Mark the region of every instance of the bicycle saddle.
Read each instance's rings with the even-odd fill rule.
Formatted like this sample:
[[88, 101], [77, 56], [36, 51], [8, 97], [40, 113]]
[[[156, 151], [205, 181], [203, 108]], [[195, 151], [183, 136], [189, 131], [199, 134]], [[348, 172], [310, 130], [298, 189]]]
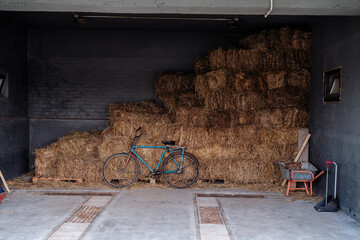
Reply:
[[165, 145], [175, 145], [175, 141], [163, 141], [161, 142]]

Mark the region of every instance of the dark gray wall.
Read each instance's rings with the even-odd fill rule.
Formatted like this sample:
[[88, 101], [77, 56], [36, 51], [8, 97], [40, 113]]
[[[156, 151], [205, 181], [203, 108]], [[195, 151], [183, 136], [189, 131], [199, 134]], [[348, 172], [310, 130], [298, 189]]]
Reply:
[[[348, 18], [342, 18], [320, 19], [313, 28], [312, 61], [310, 103], [310, 113], [311, 117], [310, 128], [312, 135], [310, 146], [310, 160], [318, 167], [324, 171], [326, 168], [326, 160], [335, 161], [338, 165], [339, 170], [338, 177], [338, 199], [341, 207], [357, 219], [360, 219], [360, 105], [360, 64], [359, 60], [360, 52], [360, 17], [350, 17]], [[342, 66], [341, 99], [341, 103], [323, 104], [323, 72], [340, 66]], [[317, 186], [317, 191], [324, 196], [325, 190], [325, 177], [323, 177]], [[334, 173], [331, 166], [330, 178], [333, 179]], [[333, 185], [331, 181], [330, 193], [333, 194]]]
[[[90, 130], [94, 128], [105, 129], [109, 103], [116, 103], [156, 99], [153, 85], [158, 72], [175, 71], [191, 72], [193, 68], [193, 60], [196, 56], [206, 53], [209, 49], [236, 44], [241, 34], [231, 33], [172, 32], [136, 31], [54, 30], [29, 30], [29, 106], [30, 128], [30, 150], [31, 154], [34, 148], [44, 146], [54, 141], [68, 131], [73, 129]], [[33, 154], [30, 163], [33, 168]]]
[[8, 88], [8, 98], [0, 98], [0, 169], [3, 173], [6, 179], [10, 179], [18, 176], [28, 171], [29, 122], [27, 118], [28, 112], [27, 57], [27, 30], [17, 25], [1, 21], [0, 24], [0, 73], [7, 74]]

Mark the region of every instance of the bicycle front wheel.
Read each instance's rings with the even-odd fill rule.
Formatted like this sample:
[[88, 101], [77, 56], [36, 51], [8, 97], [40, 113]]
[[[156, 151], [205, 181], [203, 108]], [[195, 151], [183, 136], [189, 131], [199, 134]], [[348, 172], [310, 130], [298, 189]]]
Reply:
[[137, 161], [126, 153], [119, 153], [121, 154], [116, 154], [112, 156], [106, 160], [103, 166], [103, 175], [105, 182], [109, 185], [113, 187], [119, 188], [123, 188], [128, 186], [132, 184], [138, 177], [139, 173], [139, 166]]
[[174, 188], [186, 188], [194, 184], [198, 177], [199, 172], [198, 165], [196, 160], [190, 156], [185, 154], [183, 155], [179, 153], [177, 154], [172, 154], [167, 157], [164, 162], [163, 167], [163, 177], [167, 184]]

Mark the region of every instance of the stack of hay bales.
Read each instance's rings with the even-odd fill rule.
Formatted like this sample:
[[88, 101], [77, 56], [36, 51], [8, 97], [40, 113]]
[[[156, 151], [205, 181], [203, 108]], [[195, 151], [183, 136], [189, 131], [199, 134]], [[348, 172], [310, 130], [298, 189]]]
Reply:
[[35, 164], [35, 175], [41, 177], [66, 178], [71, 178], [75, 179], [82, 178], [89, 182], [97, 182], [102, 181], [101, 171], [102, 167], [102, 163], [99, 161], [98, 154], [98, 147], [101, 143], [101, 131], [94, 131], [90, 133], [82, 131], [71, 131], [56, 142], [44, 148], [35, 150], [36, 157]]
[[195, 107], [202, 106], [202, 103], [195, 93], [194, 82], [194, 74], [180, 73], [163, 73], [159, 74], [155, 83], [155, 87], [156, 93], [159, 98], [165, 105], [170, 112], [174, 111], [180, 107]]
[[[240, 41], [242, 48], [218, 49], [210, 51], [208, 55], [202, 56], [195, 59], [194, 64], [195, 79], [194, 84], [196, 96], [204, 102], [204, 106], [181, 108], [176, 109], [175, 123], [181, 125], [180, 135], [180, 143], [186, 145], [200, 160], [200, 179], [215, 180], [220, 179], [232, 183], [260, 183], [275, 182], [281, 178], [277, 165], [277, 161], [291, 161], [297, 150], [297, 136], [298, 128], [307, 127], [309, 120], [309, 114], [306, 108], [307, 98], [310, 82], [310, 52], [311, 34], [288, 28], [283, 28], [276, 30], [264, 31], [258, 34], [248, 36]], [[166, 99], [163, 104], [168, 108]], [[171, 78], [161, 80], [168, 80], [171, 85]]]
[[[169, 116], [165, 113], [165, 109], [152, 101], [145, 101], [147, 102], [134, 103], [112, 104], [109, 107], [109, 126], [102, 132], [102, 141], [99, 147], [99, 159], [103, 162], [112, 155], [116, 153], [129, 152], [136, 129], [142, 126], [143, 130], [137, 134], [142, 134], [142, 135], [137, 145], [156, 145], [161, 144], [161, 140], [165, 140], [168, 135], [173, 135], [173, 128]], [[156, 164], [155, 162], [160, 158], [159, 151], [155, 151], [151, 149], [135, 149], [150, 165], [152, 167]]]
[[[97, 148], [97, 160], [100, 166], [111, 155], [120, 152], [128, 152], [135, 129], [142, 126], [143, 134], [138, 143], [140, 145], [161, 145], [161, 140], [175, 140], [177, 144], [186, 146], [200, 161], [200, 179], [214, 181], [219, 179], [232, 184], [265, 183], [276, 183], [282, 178], [277, 165], [277, 161], [291, 161], [296, 153], [298, 128], [308, 126], [309, 114], [306, 108], [306, 100], [310, 82], [310, 52], [311, 34], [288, 28], [266, 31], [246, 37], [240, 41], [241, 48], [217, 49], [195, 59], [194, 66], [194, 73], [160, 73], [155, 84], [155, 91], [165, 108], [159, 106], [152, 102], [113, 104], [109, 107], [110, 116], [109, 125], [102, 133]], [[42, 155], [51, 149], [51, 145], [47, 148], [36, 151], [37, 175], [47, 176], [65, 174], [58, 172], [46, 172], [49, 168], [56, 166], [60, 160], [56, 156], [47, 162], [43, 160]], [[140, 155], [154, 168], [162, 151], [150, 149], [140, 149]], [[148, 171], [143, 165], [143, 172], [148, 175]], [[102, 182], [100, 172], [97, 178]]]

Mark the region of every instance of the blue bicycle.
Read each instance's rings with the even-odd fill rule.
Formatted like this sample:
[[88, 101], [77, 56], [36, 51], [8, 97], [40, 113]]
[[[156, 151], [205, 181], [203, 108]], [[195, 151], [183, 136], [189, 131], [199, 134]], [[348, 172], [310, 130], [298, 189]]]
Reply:
[[[166, 146], [137, 146], [136, 142], [142, 136], [137, 134], [141, 127], [136, 130], [132, 146], [129, 153], [122, 153], [114, 154], [106, 160], [103, 166], [103, 176], [106, 183], [112, 187], [121, 188], [129, 186], [135, 182], [139, 175], [139, 163], [141, 162], [150, 170], [150, 174], [145, 177], [155, 177], [161, 174], [167, 184], [174, 188], [187, 188], [196, 182], [199, 172], [198, 165], [198, 161], [194, 155], [186, 151], [187, 147], [175, 146], [175, 141], [161, 141]], [[155, 169], [152, 169], [135, 151], [136, 148], [140, 148], [163, 149], [163, 152]], [[161, 163], [167, 152], [167, 156], [161, 166]]]

